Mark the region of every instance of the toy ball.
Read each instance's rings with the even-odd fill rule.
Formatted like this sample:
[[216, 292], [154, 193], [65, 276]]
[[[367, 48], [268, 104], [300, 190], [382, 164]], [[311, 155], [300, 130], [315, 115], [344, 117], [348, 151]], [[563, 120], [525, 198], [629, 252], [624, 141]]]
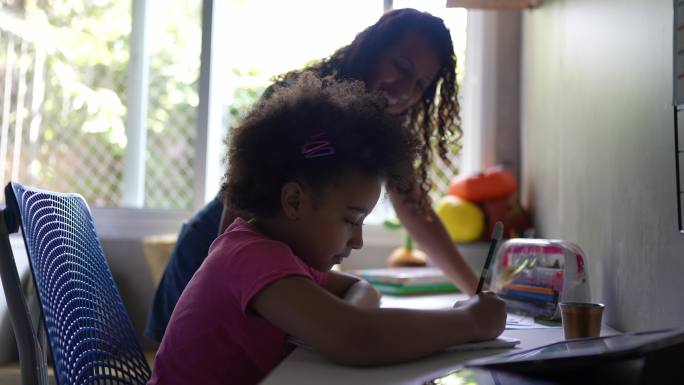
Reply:
[[481, 237], [485, 224], [485, 219], [484, 214], [480, 207], [473, 203], [463, 200], [451, 195], [448, 195], [440, 199], [435, 209], [436, 213], [446, 228], [452, 240], [456, 242], [472, 242], [477, 240]]

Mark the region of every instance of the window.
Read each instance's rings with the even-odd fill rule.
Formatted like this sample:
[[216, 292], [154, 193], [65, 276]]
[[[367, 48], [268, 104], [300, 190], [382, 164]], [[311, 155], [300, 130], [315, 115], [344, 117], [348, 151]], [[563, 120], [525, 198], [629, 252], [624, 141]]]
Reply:
[[[222, 140], [208, 140], [198, 147], [198, 116], [203, 3], [211, 3], [216, 11], [212, 30], [214, 68], [209, 81], [216, 90], [210, 103], [218, 105], [219, 119], [208, 124], [211, 138], [224, 138], [225, 132], [270, 83], [273, 76], [327, 56], [353, 39], [356, 33], [377, 20], [388, 3], [395, 8], [414, 7], [443, 18], [452, 33], [458, 58], [459, 80], [463, 78], [467, 11], [460, 8], [444, 8], [444, 0], [345, 1], [296, 0], [292, 1], [262, 0], [215, 2], [198, 0], [144, 1], [122, 2], [114, 0], [78, 1], [58, 0], [46, 3], [5, 1], [0, 9], [0, 90], [3, 94], [0, 127], [0, 174], [3, 184], [12, 179], [47, 189], [80, 192], [93, 208], [112, 208], [99, 211], [119, 218], [120, 224], [128, 223], [141, 211], [147, 232], [160, 232], [158, 224], [169, 222], [163, 217], [172, 211], [175, 219], [162, 228], [176, 229], [178, 223], [218, 191], [225, 149]], [[449, 180], [458, 170], [459, 160], [456, 156], [449, 164], [436, 163], [435, 191], [444, 191]], [[376, 223], [394, 215], [388, 202], [382, 200], [370, 221]], [[142, 55], [130, 58], [131, 45], [141, 49]], [[140, 234], [135, 226], [125, 226], [133, 234]], [[160, 219], [149, 226], [150, 216]], [[199, 189], [197, 180], [208, 180]], [[133, 211], [120, 210], [129, 206]]]
[[[128, 52], [127, 36], [130, 29], [129, 7], [125, 3], [113, 4], [107, 9], [109, 22], [105, 24], [96, 23], [100, 9], [64, 2], [40, 9], [15, 6], [0, 9], [3, 20], [0, 24], [0, 70], [2, 74], [3, 109], [0, 136], [0, 172], [3, 184], [12, 179], [57, 190], [81, 191], [94, 205], [108, 205], [116, 201], [121, 192], [121, 162], [122, 150], [125, 145], [125, 106], [117, 91], [123, 91]], [[87, 15], [79, 22], [79, 29], [72, 25], [75, 13]]]
[[[0, 132], [0, 173], [3, 183], [13, 180], [58, 191], [77, 191], [94, 207], [117, 207], [122, 205], [126, 194], [127, 150], [131, 143], [126, 131], [129, 69], [132, 2], [100, 0], [96, 2], [59, 0], [37, 5], [30, 2], [0, 8], [0, 68], [3, 96]], [[144, 122], [146, 130], [141, 151], [144, 161], [144, 194], [138, 206], [152, 208], [191, 208], [193, 145], [196, 124], [197, 84], [201, 35], [200, 0], [188, 1], [153, 2], [155, 17], [148, 17], [146, 26], [149, 75]]]

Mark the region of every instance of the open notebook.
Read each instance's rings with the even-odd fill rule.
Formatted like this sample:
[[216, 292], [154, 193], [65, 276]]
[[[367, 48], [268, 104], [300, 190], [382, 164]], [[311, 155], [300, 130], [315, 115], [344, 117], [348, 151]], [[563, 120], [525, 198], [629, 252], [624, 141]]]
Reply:
[[[512, 348], [519, 344], [520, 340], [516, 338], [504, 336], [500, 336], [495, 339], [491, 340], [453, 345], [444, 350], [449, 351], [464, 351], [488, 349], [501, 349]], [[310, 346], [295, 338], [289, 337], [288, 341], [295, 346], [310, 350], [314, 350]]]

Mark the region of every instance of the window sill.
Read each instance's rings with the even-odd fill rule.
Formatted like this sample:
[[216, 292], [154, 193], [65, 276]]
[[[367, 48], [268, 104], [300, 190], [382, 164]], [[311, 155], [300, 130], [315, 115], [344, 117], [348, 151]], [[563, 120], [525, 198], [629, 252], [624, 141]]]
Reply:
[[[182, 223], [193, 215], [191, 210], [115, 208], [93, 208], [92, 212], [98, 235], [103, 239], [138, 239], [148, 236], [164, 234], [177, 234], [180, 230]], [[385, 228], [380, 224], [368, 224], [363, 227], [364, 240], [366, 245], [390, 247], [396, 247], [402, 244], [403, 231], [392, 231]]]
[[190, 218], [193, 214], [190, 210], [166, 209], [147, 209], [143, 208], [139, 209], [129, 208], [93, 208], [92, 212], [97, 232], [101, 239], [139, 239], [146, 236], [164, 234], [174, 234], [179, 232], [182, 224], [186, 219]]

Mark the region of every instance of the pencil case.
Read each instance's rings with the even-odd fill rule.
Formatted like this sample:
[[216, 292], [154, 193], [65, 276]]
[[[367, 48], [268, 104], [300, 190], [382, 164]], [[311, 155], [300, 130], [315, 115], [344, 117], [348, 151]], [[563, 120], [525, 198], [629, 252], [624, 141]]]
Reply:
[[560, 240], [515, 238], [507, 240], [500, 245], [493, 260], [490, 287], [506, 302], [508, 311], [532, 316], [540, 319], [555, 320], [560, 318], [558, 303], [571, 301], [586, 302], [590, 300], [590, 290], [585, 265], [586, 257], [580, 247], [568, 241]]

